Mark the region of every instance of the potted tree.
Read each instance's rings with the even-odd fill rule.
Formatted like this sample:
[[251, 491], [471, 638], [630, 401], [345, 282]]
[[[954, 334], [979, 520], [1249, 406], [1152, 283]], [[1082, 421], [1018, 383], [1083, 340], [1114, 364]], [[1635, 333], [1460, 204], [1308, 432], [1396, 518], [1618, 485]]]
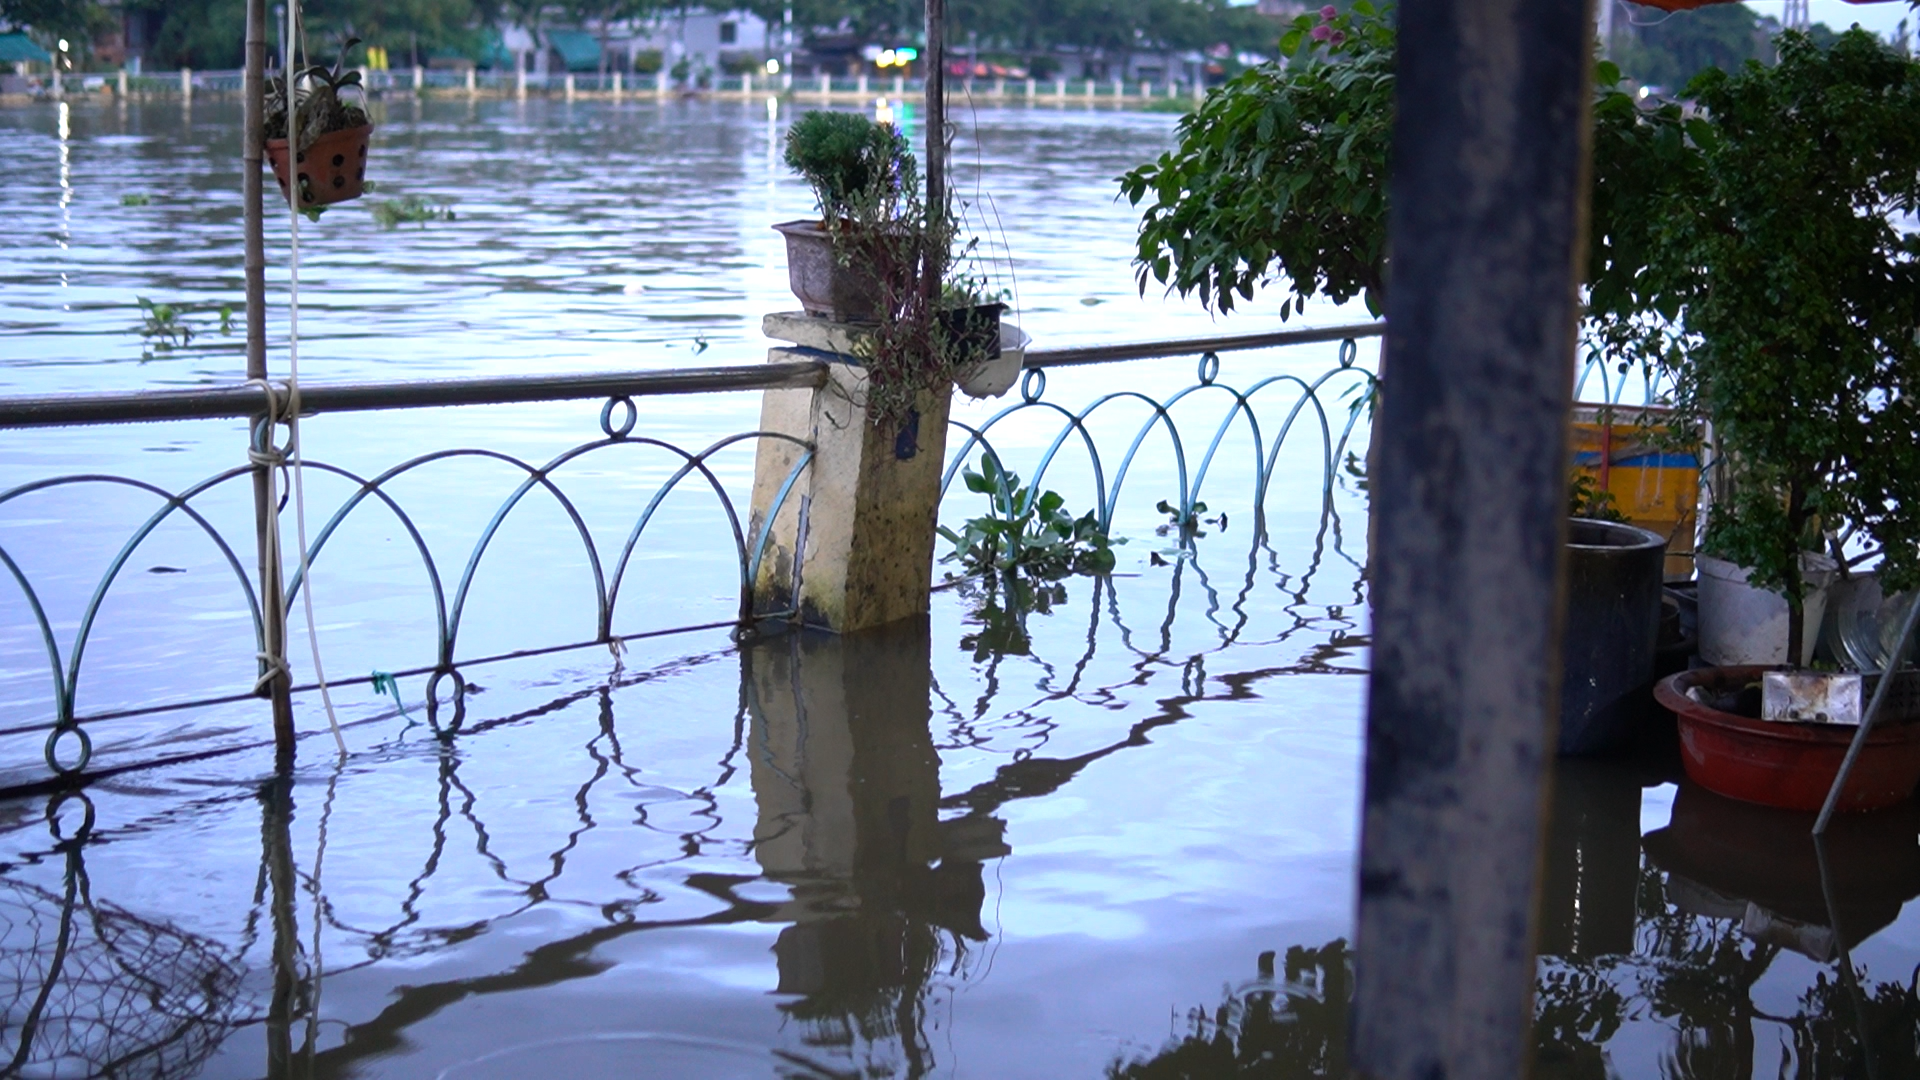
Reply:
[[935, 212], [925, 205], [916, 162], [898, 130], [857, 114], [822, 110], [803, 115], [788, 132], [786, 162], [812, 186], [822, 219], [775, 224], [787, 241], [790, 285], [809, 315], [860, 325], [850, 348], [868, 374], [867, 411], [876, 423], [910, 424], [927, 393], [946, 393], [959, 376], [1000, 353], [1002, 338], [999, 316], [1004, 305], [981, 302], [974, 280], [951, 274], [956, 262], [974, 249], [970, 242], [956, 254], [955, 216], [947, 206]]
[[[1775, 594], [1785, 611], [1784, 660], [1804, 663], [1817, 620], [1808, 618], [1820, 571], [1845, 565], [1840, 535], [1878, 553], [1880, 582], [1892, 592], [1920, 584], [1920, 345], [1920, 243], [1892, 223], [1920, 209], [1920, 65], [1857, 29], [1823, 50], [1799, 33], [1781, 35], [1777, 66], [1705, 72], [1688, 85], [1699, 114], [1683, 120], [1675, 109], [1646, 123], [1671, 128], [1685, 182], [1666, 186], [1649, 209], [1661, 226], [1650, 242], [1646, 287], [1670, 323], [1637, 339], [1641, 357], [1667, 367], [1679, 412], [1702, 425], [1714, 467], [1702, 551], [1723, 561], [1720, 573]], [[1806, 792], [1824, 795], [1854, 730], [1846, 726], [1766, 722], [1760, 711], [1788, 721], [1820, 718], [1821, 713], [1796, 711], [1784, 680], [1764, 680], [1759, 666], [1734, 666], [1676, 676], [1661, 687], [1661, 698], [1681, 715], [1690, 772], [1722, 794], [1807, 808]], [[1870, 741], [1840, 806], [1857, 809], [1907, 798], [1920, 778], [1920, 725], [1893, 722]], [[1703, 582], [1701, 615], [1703, 646], [1720, 617]]]
[[360, 40], [352, 37], [343, 44], [335, 66], [313, 65], [293, 73], [291, 99], [286, 75], [269, 78], [266, 88], [265, 127], [267, 156], [284, 195], [297, 175], [298, 191], [297, 208], [309, 212], [362, 195], [371, 127], [364, 107], [343, 102], [341, 93], [350, 87], [364, 92], [359, 72], [345, 69], [347, 55]]
[[[1135, 259], [1141, 290], [1152, 280], [1225, 313], [1272, 280], [1288, 284], [1281, 315], [1299, 314], [1314, 295], [1341, 302], [1359, 297], [1373, 314], [1384, 313], [1389, 282], [1386, 191], [1390, 164], [1396, 50], [1391, 10], [1358, 0], [1344, 13], [1330, 5], [1297, 18], [1280, 41], [1286, 59], [1252, 67], [1221, 86], [1180, 124], [1177, 148], [1119, 178], [1123, 195], [1144, 210]], [[1565, 644], [1560, 750], [1571, 755], [1612, 750], [1630, 741], [1653, 680], [1665, 549], [1661, 536], [1624, 525], [1582, 520], [1569, 527], [1569, 609]], [[1595, 243], [1589, 288], [1629, 312], [1646, 292], [1635, 273], [1636, 247]], [[1597, 182], [1611, 191], [1657, 183], [1657, 157], [1650, 152], [1596, 157]], [[1620, 231], [1612, 211], [1627, 212], [1630, 200], [1595, 200], [1593, 231], [1598, 238]], [[1601, 82], [1610, 87], [1619, 76], [1602, 68]]]

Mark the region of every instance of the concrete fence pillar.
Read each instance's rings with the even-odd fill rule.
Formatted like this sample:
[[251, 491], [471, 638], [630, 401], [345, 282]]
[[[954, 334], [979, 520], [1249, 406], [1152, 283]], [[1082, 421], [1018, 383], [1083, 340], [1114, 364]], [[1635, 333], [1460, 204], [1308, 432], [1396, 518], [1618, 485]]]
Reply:
[[1006, 93], [1006, 83], [1004, 78], [996, 78], [993, 87], [993, 96], [997, 98], [1003, 98]]
[[180, 91], [183, 98], [190, 101], [192, 94], [192, 69], [184, 67], [179, 70]]
[[868, 93], [869, 81], [868, 77], [864, 72], [857, 77], [857, 94], [864, 100]]
[[476, 69], [472, 67], [468, 67], [465, 71], [465, 88], [467, 96], [471, 99], [477, 96], [477, 82]]
[[892, 92], [895, 97], [903, 97], [905, 93], [905, 75], [896, 74], [893, 78], [892, 87]]
[[123, 101], [127, 99], [129, 91], [127, 71], [123, 68], [117, 73], [116, 86], [116, 99]]
[[516, 97], [520, 99], [525, 99], [527, 92], [527, 74], [524, 66], [516, 65]]
[[781, 78], [781, 92], [790, 92], [793, 87], [793, 77], [791, 72], [783, 72]]
[[1055, 79], [1055, 97], [1063, 102], [1067, 96], [1067, 81], [1063, 78]]
[[669, 71], [664, 65], [656, 74], [656, 95], [663, 98], [667, 96], [669, 91]]
[[1030, 77], [1026, 80], [1025, 87], [1025, 97], [1028, 102], [1032, 102], [1036, 97], [1037, 83], [1035, 79]]
[[574, 101], [576, 94], [576, 83], [574, 74], [570, 72], [564, 76], [563, 83], [565, 99], [570, 102]]
[[753, 81], [754, 77], [751, 72], [743, 73], [742, 80], [742, 91], [743, 95], [751, 96], [753, 91]]
[[1090, 105], [1096, 96], [1097, 88], [1097, 83], [1093, 78], [1087, 78], [1084, 89], [1086, 99]]
[[1112, 88], [1113, 96], [1117, 101], [1124, 97], [1124, 81], [1117, 77], [1112, 80]]
[[416, 94], [423, 90], [424, 86], [424, 70], [421, 66], [415, 65], [412, 70], [412, 87]]
[[832, 92], [832, 77], [830, 73], [822, 72], [819, 77], [819, 93], [822, 100], [830, 100]]
[[1153, 95], [1152, 89], [1153, 85], [1152, 80], [1146, 80], [1141, 83], [1140, 92], [1142, 98], [1150, 99]]
[[1192, 97], [1193, 103], [1197, 106], [1203, 102], [1206, 94], [1206, 89], [1204, 80], [1196, 80], [1192, 85]]
[[[767, 316], [763, 329], [770, 338], [793, 341], [798, 349], [774, 348], [768, 361], [785, 362], [828, 355], [834, 357], [826, 385], [816, 388], [765, 391], [760, 429], [806, 441], [814, 446], [812, 464], [794, 474], [806, 449], [783, 439], [763, 439], [757, 450], [750, 535], [757, 537], [771, 516], [768, 542], [753, 587], [756, 614], [794, 612], [805, 625], [847, 634], [927, 614], [929, 608], [941, 473], [944, 464], [951, 386], [925, 396], [910, 421], [889, 427], [872, 424], [865, 410], [867, 375], [851, 358], [859, 332], [844, 324], [797, 314]], [[788, 483], [792, 485], [775, 514], [773, 507]]]

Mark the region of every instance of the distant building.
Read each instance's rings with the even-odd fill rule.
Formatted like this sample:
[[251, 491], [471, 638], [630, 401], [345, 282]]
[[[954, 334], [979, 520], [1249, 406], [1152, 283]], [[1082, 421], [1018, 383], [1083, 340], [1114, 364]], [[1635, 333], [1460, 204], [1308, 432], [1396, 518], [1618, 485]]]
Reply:
[[779, 49], [779, 38], [762, 19], [748, 12], [711, 10], [690, 6], [642, 20], [623, 20], [606, 24], [578, 24], [544, 27], [537, 33], [516, 25], [501, 28], [500, 58], [536, 74], [605, 70], [627, 72], [676, 68], [684, 62], [688, 79], [763, 62], [767, 49]]
[[1307, 12], [1314, 6], [1299, 0], [1257, 0], [1256, 11], [1259, 15], [1290, 21], [1299, 15]]

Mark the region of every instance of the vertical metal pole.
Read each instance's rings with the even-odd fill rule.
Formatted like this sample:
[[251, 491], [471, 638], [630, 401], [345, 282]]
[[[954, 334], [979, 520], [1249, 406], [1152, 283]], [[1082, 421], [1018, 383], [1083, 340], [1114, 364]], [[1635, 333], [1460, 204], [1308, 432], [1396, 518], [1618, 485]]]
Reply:
[[[944, 221], [947, 207], [946, 166], [945, 60], [944, 27], [945, 0], [925, 0], [926, 33], [925, 76], [926, 178], [927, 208], [932, 226]], [[930, 302], [938, 298], [941, 284], [935, 271], [937, 264], [929, 259], [924, 287]]]
[[[246, 323], [246, 375], [250, 381], [267, 379], [265, 309], [264, 194], [263, 180], [266, 0], [248, 0], [245, 31], [245, 66], [243, 78], [243, 148], [244, 260]], [[294, 728], [285, 663], [287, 635], [283, 589], [276, 552], [277, 514], [273, 503], [271, 466], [256, 463], [252, 477], [263, 626], [265, 660], [260, 670], [275, 672], [264, 691], [270, 700], [277, 753], [283, 764], [291, 761], [294, 747]], [[264, 412], [254, 422], [265, 423], [268, 417]], [[267, 438], [271, 441], [276, 435], [269, 428]]]
[[1566, 505], [1567, 424], [1575, 351], [1577, 277], [1584, 246], [1592, 28], [1590, 0], [1404, 0], [1400, 7], [1397, 103], [1393, 155], [1387, 366], [1377, 433], [1372, 661], [1359, 878], [1353, 1060], [1359, 1076], [1381, 1080], [1525, 1076], [1529, 1057], [1535, 914], [1555, 738]]

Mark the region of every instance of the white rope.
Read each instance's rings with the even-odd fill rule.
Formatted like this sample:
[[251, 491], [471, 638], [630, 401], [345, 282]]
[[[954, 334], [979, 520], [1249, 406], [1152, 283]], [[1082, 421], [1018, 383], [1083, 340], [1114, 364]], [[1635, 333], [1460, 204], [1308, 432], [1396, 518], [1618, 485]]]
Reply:
[[304, 509], [303, 460], [299, 424], [299, 377], [298, 358], [300, 186], [299, 182], [300, 130], [298, 111], [298, 81], [294, 61], [300, 5], [294, 1], [287, 6], [287, 26], [284, 41], [283, 74], [287, 99], [288, 156], [287, 160], [290, 255], [288, 354], [289, 358], [287, 423], [293, 458], [293, 489], [303, 610], [314, 669], [326, 714], [338, 751], [344, 757], [347, 751], [330, 695], [318, 643], [312, 596], [313, 592]]

